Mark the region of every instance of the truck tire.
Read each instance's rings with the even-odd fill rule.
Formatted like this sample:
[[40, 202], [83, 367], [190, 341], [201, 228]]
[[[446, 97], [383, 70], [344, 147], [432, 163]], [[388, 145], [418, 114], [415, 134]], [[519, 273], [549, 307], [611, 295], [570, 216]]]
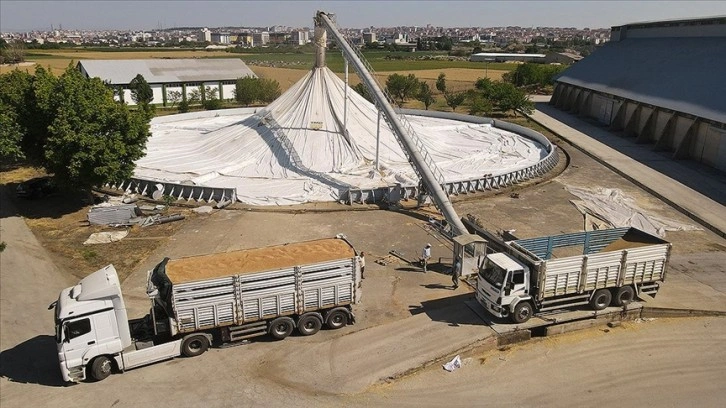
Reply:
[[607, 289], [600, 289], [595, 292], [590, 301], [590, 305], [592, 309], [597, 310], [602, 310], [609, 306], [612, 300], [612, 293]]
[[326, 319], [326, 326], [330, 329], [334, 330], [339, 329], [347, 325], [349, 319], [349, 315], [347, 310], [343, 308], [337, 308], [332, 310], [327, 314]]
[[635, 292], [632, 286], [623, 286], [618, 288], [615, 294], [614, 299], [614, 304], [617, 306], [625, 306], [629, 304], [634, 300], [635, 296]]
[[510, 316], [513, 322], [519, 324], [527, 322], [532, 316], [534, 311], [532, 304], [529, 302], [525, 301], [517, 304], [514, 309]]
[[309, 313], [310, 314], [305, 314], [298, 319], [297, 328], [299, 333], [304, 336], [308, 336], [316, 334], [320, 330], [322, 326], [322, 321], [320, 317], [315, 314]]
[[287, 317], [280, 317], [273, 320], [270, 324], [269, 333], [274, 339], [281, 340], [289, 336], [292, 332], [294, 328], [294, 322], [291, 318]]
[[111, 361], [108, 357], [104, 356], [97, 356], [93, 361], [90, 367], [90, 376], [96, 381], [100, 381], [108, 377], [112, 373], [113, 365]]
[[200, 355], [207, 351], [209, 345], [209, 341], [207, 337], [203, 335], [194, 335], [185, 339], [182, 344], [182, 354], [186, 357], [195, 357]]

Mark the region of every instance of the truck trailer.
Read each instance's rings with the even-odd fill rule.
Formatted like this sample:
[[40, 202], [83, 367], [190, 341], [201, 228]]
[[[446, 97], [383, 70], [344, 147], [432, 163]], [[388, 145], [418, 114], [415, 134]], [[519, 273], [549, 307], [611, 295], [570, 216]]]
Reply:
[[239, 341], [267, 334], [280, 341], [295, 331], [304, 336], [316, 334], [324, 325], [330, 329], [339, 329], [354, 321], [352, 306], [361, 299], [359, 257], [352, 245], [341, 234], [334, 238], [175, 259], [166, 258], [148, 273], [147, 294], [151, 302], [150, 313], [142, 318], [129, 320], [116, 271], [111, 264], [89, 275], [73, 287], [62, 290], [57, 300], [49, 306], [55, 309], [56, 343], [62, 378], [68, 382], [79, 382], [89, 378], [101, 381], [115, 371], [119, 372], [180, 356], [193, 357], [204, 353], [210, 346]]
[[523, 323], [536, 313], [588, 304], [593, 310], [601, 310], [611, 305], [624, 306], [633, 301], [638, 294], [644, 293], [654, 297], [664, 279], [672, 244], [635, 228], [615, 228], [610, 229], [507, 241], [502, 252], [488, 254], [480, 264], [477, 285], [476, 299], [489, 313], [499, 318], [509, 317], [514, 323]]

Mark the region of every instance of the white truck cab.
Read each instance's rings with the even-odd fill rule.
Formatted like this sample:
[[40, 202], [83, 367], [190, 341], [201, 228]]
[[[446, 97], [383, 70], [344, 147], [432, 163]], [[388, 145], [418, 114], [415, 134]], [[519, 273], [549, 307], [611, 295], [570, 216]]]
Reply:
[[61, 373], [65, 381], [77, 382], [86, 378], [86, 367], [91, 365], [91, 370], [101, 375], [111, 372], [112, 364], [109, 358], [96, 359], [97, 356], [112, 355], [120, 352], [131, 343], [126, 310], [120, 290], [120, 286], [116, 272], [111, 264], [83, 279], [76, 286], [62, 290], [58, 300], [50, 306], [55, 308], [55, 336]]
[[523, 306], [517, 307], [517, 305], [530, 305], [527, 301], [531, 299], [530, 290], [530, 269], [524, 264], [504, 253], [488, 254], [483, 268], [480, 268], [477, 284], [476, 299], [491, 314], [500, 318], [508, 317], [512, 312], [532, 314], [531, 305], [528, 309]]

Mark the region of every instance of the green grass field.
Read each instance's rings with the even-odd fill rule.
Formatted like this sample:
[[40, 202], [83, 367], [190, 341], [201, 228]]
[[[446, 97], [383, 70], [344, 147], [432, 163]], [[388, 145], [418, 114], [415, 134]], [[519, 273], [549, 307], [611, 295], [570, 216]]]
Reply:
[[[257, 54], [237, 53], [217, 50], [211, 51], [194, 49], [120, 48], [75, 48], [55, 50], [28, 50], [26, 57], [27, 61], [51, 66], [54, 70], [63, 69], [72, 61], [88, 59], [177, 58], [239, 58], [251, 65], [308, 70], [314, 64], [314, 54], [309, 52], [273, 53], [275, 52]], [[485, 63], [461, 60], [429, 59], [435, 57], [446, 58], [446, 54], [441, 52], [401, 52], [365, 51], [364, 56], [376, 72], [389, 72], [423, 70], [437, 70], [457, 68], [469, 69], [510, 71], [516, 68], [516, 64], [496, 63], [483, 64]], [[339, 50], [328, 50], [326, 57], [326, 62], [329, 68], [336, 72], [344, 72], [344, 60]]]

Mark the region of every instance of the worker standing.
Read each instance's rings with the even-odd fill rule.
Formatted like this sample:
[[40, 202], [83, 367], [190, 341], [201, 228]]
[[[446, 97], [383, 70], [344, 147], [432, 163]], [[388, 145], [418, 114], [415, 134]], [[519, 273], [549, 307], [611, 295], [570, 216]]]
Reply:
[[359, 263], [361, 275], [361, 279], [364, 279], [365, 263], [365, 253], [363, 252], [361, 252], [359, 258]]
[[462, 268], [461, 261], [458, 257], [453, 265], [452, 272], [452, 276], [453, 290], [457, 289], [459, 285], [459, 278], [461, 275], [461, 270]]
[[431, 257], [431, 244], [427, 243], [423, 249], [422, 252], [421, 259], [422, 257], [421, 263], [422, 261], [423, 272], [426, 273], [427, 271], [427, 266], [428, 262]]

